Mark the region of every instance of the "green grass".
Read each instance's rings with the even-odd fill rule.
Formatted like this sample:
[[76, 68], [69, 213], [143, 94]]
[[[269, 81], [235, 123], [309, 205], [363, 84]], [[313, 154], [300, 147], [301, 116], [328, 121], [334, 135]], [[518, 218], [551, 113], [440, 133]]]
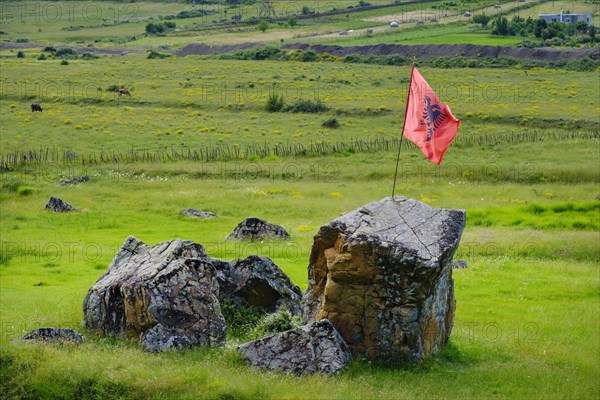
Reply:
[[[194, 57], [147, 60], [144, 51], [92, 60], [36, 60], [42, 48], [32, 48], [19, 60], [13, 50], [1, 50], [0, 155], [40, 156], [42, 160], [7, 165], [0, 174], [0, 397], [10, 399], [297, 399], [598, 398], [600, 310], [598, 266], [600, 262], [600, 169], [598, 165], [599, 84], [596, 73], [540, 69], [418, 69], [463, 123], [441, 166], [430, 164], [415, 146], [404, 143], [395, 193], [439, 207], [467, 209], [467, 225], [455, 259], [467, 260], [468, 268], [454, 271], [457, 311], [450, 344], [435, 357], [416, 367], [375, 364], [356, 359], [340, 376], [294, 376], [256, 371], [244, 365], [234, 350], [240, 339], [230, 335], [226, 348], [147, 354], [134, 343], [90, 335], [83, 346], [29, 345], [12, 341], [32, 329], [48, 326], [81, 329], [83, 297], [104, 271], [129, 234], [151, 245], [178, 237], [202, 243], [211, 256], [227, 260], [257, 254], [270, 257], [304, 290], [307, 286], [307, 269], [313, 238], [320, 226], [347, 211], [390, 195], [396, 159], [395, 145], [367, 149], [362, 142], [397, 140], [401, 131], [410, 67], [345, 64], [341, 61], [299, 62], [217, 60]], [[229, 32], [217, 28], [210, 36], [191, 36], [186, 32], [130, 42], [128, 36], [140, 34], [148, 20], [186, 8], [180, 3], [140, 3], [139, 21], [66, 32], [62, 23], [3, 23], [3, 40], [24, 37], [47, 44], [85, 45], [98, 37], [100, 46], [126, 42], [132, 47], [184, 44], [198, 39], [223, 43], [259, 39], [255, 31]], [[455, 33], [465, 25], [441, 24], [368, 37], [333, 38], [347, 43], [424, 42], [494, 41], [478, 33]], [[284, 226], [291, 236], [290, 242], [233, 243], [222, 240], [242, 220], [253, 215]], [[305, 21], [292, 30], [272, 27], [264, 37], [292, 36], [368, 26], [374, 22], [354, 20], [396, 12], [394, 8], [339, 16], [328, 21]], [[268, 113], [263, 109], [272, 90], [292, 102], [300, 98], [324, 101], [331, 111], [319, 114]], [[43, 209], [50, 196], [58, 196], [81, 211], [57, 215]], [[222, 161], [185, 160], [188, 152], [221, 149]], [[197, 220], [178, 214], [189, 207], [217, 213], [216, 219]], [[112, 85], [126, 85], [134, 96], [120, 98], [105, 90]], [[90, 182], [60, 187], [59, 180], [90, 174]], [[274, 150], [294, 147], [310, 149], [285, 157]], [[83, 2], [39, 2], [45, 5], [82, 7]], [[323, 121], [335, 117], [340, 125], [337, 129], [322, 128]], [[30, 113], [31, 102], [42, 102], [44, 113]], [[153, 161], [138, 161], [144, 152], [154, 156]], [[78, 18], [66, 24], [93, 25]]]

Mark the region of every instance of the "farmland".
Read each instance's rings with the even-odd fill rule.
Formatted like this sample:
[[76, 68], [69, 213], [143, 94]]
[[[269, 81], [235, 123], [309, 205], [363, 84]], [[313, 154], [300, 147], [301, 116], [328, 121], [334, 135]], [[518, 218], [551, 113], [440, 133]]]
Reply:
[[[191, 8], [182, 2], [24, 2], [30, 10], [22, 24], [19, 3], [2, 3], [0, 60], [0, 396], [7, 399], [68, 398], [124, 399], [485, 398], [599, 398], [600, 271], [600, 111], [598, 66], [573, 70], [516, 65], [499, 68], [444, 68], [416, 58], [420, 72], [463, 124], [440, 167], [428, 162], [413, 144], [403, 141], [396, 193], [434, 206], [467, 209], [467, 224], [456, 258], [467, 261], [467, 269], [454, 270], [457, 310], [450, 345], [420, 366], [381, 365], [356, 359], [341, 375], [300, 377], [256, 371], [244, 365], [234, 349], [243, 339], [230, 334], [225, 348], [148, 354], [135, 343], [87, 334], [83, 346], [36, 345], [13, 342], [27, 332], [46, 325], [81, 330], [83, 298], [130, 234], [151, 245], [178, 237], [203, 244], [210, 256], [229, 260], [254, 254], [269, 256], [304, 290], [307, 286], [307, 268], [313, 237], [321, 226], [340, 214], [390, 195], [410, 73], [410, 62], [392, 66], [345, 62], [342, 57], [320, 54], [309, 61], [298, 61], [298, 51], [281, 48], [278, 57], [266, 60], [236, 59], [228, 54], [176, 56], [174, 51], [191, 42], [210, 45], [261, 42], [277, 47], [292, 42], [349, 44], [414, 43], [516, 45], [516, 39], [496, 37], [457, 18], [421, 26], [407, 20], [416, 12], [479, 13], [494, 5], [481, 2], [415, 4], [298, 19], [297, 26], [285, 25], [286, 11], [305, 4], [273, 2], [284, 20], [272, 23], [263, 34], [251, 25], [229, 26], [211, 22], [240, 13], [249, 18], [258, 15], [257, 6], [229, 8], [221, 4], [203, 6], [215, 13], [176, 20], [178, 29], [163, 35], [146, 35], [143, 27]], [[234, 243], [222, 240], [242, 220], [252, 215], [283, 226], [292, 235], [289, 242]], [[319, 113], [268, 112], [265, 107], [270, 94], [282, 95], [288, 105], [300, 100], [321, 101], [327, 109]], [[56, 214], [43, 209], [50, 196], [58, 196], [80, 210], [76, 213]], [[216, 213], [218, 218], [197, 221], [178, 213], [192, 207]], [[596, 3], [555, 2], [565, 9], [599, 14]], [[391, 31], [386, 17], [405, 14], [407, 25]], [[92, 4], [105, 15], [92, 20], [79, 12]], [[89, 182], [61, 187], [60, 180], [90, 175]], [[59, 57], [55, 48], [77, 48], [78, 55]], [[508, 16], [523, 3], [502, 4]], [[33, 102], [40, 102], [44, 112], [31, 112]], [[356, 6], [356, 2], [337, 2], [337, 8]], [[131, 97], [112, 91], [127, 86]], [[60, 19], [46, 16], [51, 11], [62, 10]], [[549, 1], [536, 7], [552, 13]], [[338, 128], [322, 126], [335, 117]], [[149, 60], [150, 50], [166, 57]], [[315, 10], [326, 6], [305, 2]]]

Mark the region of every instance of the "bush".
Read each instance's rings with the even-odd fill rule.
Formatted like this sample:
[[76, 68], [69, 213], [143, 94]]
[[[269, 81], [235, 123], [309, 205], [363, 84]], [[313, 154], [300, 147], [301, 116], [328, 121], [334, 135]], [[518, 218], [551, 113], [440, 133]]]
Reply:
[[271, 112], [278, 112], [282, 110], [284, 108], [285, 104], [284, 99], [282, 95], [278, 95], [274, 93], [271, 93], [268, 99], [265, 107], [266, 111]]
[[69, 65], [69, 62], [66, 60], [62, 60], [60, 64], [61, 65]]
[[321, 126], [327, 128], [332, 128], [334, 129], [339, 127], [339, 123], [335, 116], [324, 121]]
[[150, 34], [154, 34], [163, 33], [176, 28], [176, 22], [167, 21], [166, 22], [148, 23], [145, 28], [145, 31]]
[[254, 332], [257, 337], [262, 337], [297, 328], [303, 324], [299, 316], [292, 316], [290, 312], [286, 309], [282, 308], [278, 313], [269, 314], [263, 317], [255, 327]]
[[60, 49], [55, 52], [56, 57], [65, 58], [75, 58], [77, 57], [77, 53], [74, 49], [70, 48], [62, 48]]
[[238, 306], [230, 301], [225, 301], [221, 303], [221, 311], [226, 321], [229, 334], [234, 337], [242, 337], [253, 331], [265, 313], [261, 310], [253, 308]]
[[17, 194], [21, 196], [28, 196], [34, 193], [34, 189], [28, 186], [19, 186], [17, 189]]
[[319, 113], [328, 110], [328, 107], [320, 100], [309, 100], [299, 99], [291, 105], [287, 107], [284, 111], [295, 113], [303, 112], [304, 113]]
[[43, 54], [40, 54], [37, 58], [37, 60], [45, 60], [48, 58], [44, 55], [46, 54], [41, 53]]
[[50, 46], [45, 46], [47, 47], [44, 47], [43, 51], [46, 52], [55, 52], [58, 50], [54, 47]]
[[163, 59], [171, 56], [170, 54], [166, 54], [157, 52], [157, 51], [152, 50], [148, 52], [147, 60], [148, 59]]
[[99, 58], [99, 56], [94, 53], [87, 52], [83, 54], [82, 53], [81, 59], [86, 60], [91, 60]]
[[25, 58], [25, 55], [23, 51], [18, 51], [17, 56], [17, 58]]

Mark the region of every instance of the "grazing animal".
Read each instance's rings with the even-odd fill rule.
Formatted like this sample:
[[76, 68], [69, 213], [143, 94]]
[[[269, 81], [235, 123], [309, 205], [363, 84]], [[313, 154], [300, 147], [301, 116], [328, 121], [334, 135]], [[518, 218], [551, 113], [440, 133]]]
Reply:
[[42, 112], [42, 108], [40, 104], [38, 103], [33, 103], [32, 105], [31, 103], [31, 108], [32, 112], [33, 112], [37, 111]]
[[120, 94], [118, 95], [121, 96], [124, 94], [131, 97], [131, 95], [129, 91], [125, 88], [121, 88], [116, 91]]

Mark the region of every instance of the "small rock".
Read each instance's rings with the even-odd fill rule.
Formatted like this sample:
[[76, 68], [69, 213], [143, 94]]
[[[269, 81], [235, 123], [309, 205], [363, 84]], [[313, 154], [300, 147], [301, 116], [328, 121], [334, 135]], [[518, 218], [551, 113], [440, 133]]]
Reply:
[[286, 230], [282, 227], [257, 218], [249, 217], [240, 223], [224, 240], [252, 241], [256, 241], [268, 239], [279, 239], [288, 240], [290, 237]]
[[21, 340], [24, 341], [43, 342], [66, 343], [82, 344], [84, 337], [75, 330], [64, 328], [38, 328], [24, 335]]
[[452, 268], [455, 269], [463, 269], [467, 268], [467, 261], [463, 260], [456, 260], [452, 262]]
[[336, 374], [345, 368], [352, 359], [350, 350], [340, 335], [328, 320], [324, 319], [302, 327], [284, 332], [239, 346], [238, 350], [245, 362], [252, 366], [263, 369], [276, 370], [298, 374], [305, 374], [309, 373]]
[[77, 177], [70, 179], [61, 180], [58, 185], [65, 186], [70, 185], [87, 182], [92, 178], [86, 174], [85, 176]]
[[180, 211], [180, 214], [185, 215], [192, 217], [204, 219], [207, 218], [211, 218], [216, 217], [216, 214], [215, 214], [211, 212], [203, 211], [191, 208], [189, 209]]
[[60, 199], [55, 197], [51, 197], [45, 208], [51, 210], [55, 212], [70, 212], [77, 211], [74, 207], [64, 201]]

